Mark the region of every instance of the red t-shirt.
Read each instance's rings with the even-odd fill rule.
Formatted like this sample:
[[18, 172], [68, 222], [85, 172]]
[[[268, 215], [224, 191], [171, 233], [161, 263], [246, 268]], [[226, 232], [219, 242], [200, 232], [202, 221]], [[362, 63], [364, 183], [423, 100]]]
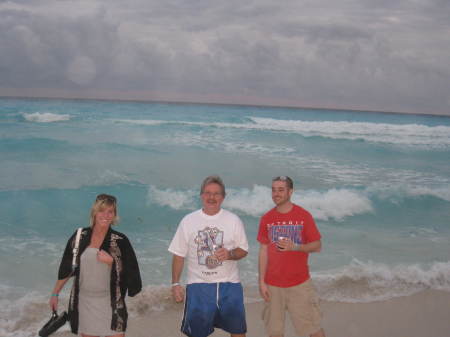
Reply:
[[304, 244], [320, 240], [321, 236], [317, 228], [314, 220], [310, 213], [299, 206], [294, 204], [292, 210], [287, 213], [279, 213], [275, 207], [262, 216], [260, 223], [257, 239], [260, 243], [268, 245], [268, 257], [266, 273], [264, 279], [267, 284], [279, 287], [289, 287], [297, 285], [307, 281], [310, 277], [308, 263], [308, 253], [296, 251], [291, 251], [285, 252], [277, 250], [276, 243], [279, 237], [285, 237], [289, 238], [297, 244]]

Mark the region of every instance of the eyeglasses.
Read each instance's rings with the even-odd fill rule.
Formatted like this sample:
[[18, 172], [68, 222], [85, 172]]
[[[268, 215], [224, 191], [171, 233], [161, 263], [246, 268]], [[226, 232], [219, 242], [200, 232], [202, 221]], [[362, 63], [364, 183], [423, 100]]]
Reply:
[[116, 197], [115, 197], [111, 195], [105, 194], [100, 194], [96, 196], [96, 201], [106, 201], [110, 203], [116, 203]]
[[271, 180], [274, 181], [288, 181], [292, 179], [287, 176], [278, 176], [276, 177], [275, 177]]
[[207, 192], [203, 192], [202, 194], [208, 197], [214, 197], [214, 198], [223, 196], [223, 194], [221, 193], [216, 192], [216, 193]]

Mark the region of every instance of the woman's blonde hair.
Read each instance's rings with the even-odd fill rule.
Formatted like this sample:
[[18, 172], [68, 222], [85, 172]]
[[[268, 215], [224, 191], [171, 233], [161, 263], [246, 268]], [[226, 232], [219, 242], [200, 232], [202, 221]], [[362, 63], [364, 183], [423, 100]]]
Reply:
[[95, 224], [95, 218], [96, 214], [104, 210], [105, 208], [113, 206], [115, 216], [111, 224], [113, 225], [117, 223], [119, 219], [117, 208], [117, 200], [114, 196], [106, 194], [101, 194], [97, 195], [96, 199], [92, 206], [90, 214], [90, 225], [92, 228]]

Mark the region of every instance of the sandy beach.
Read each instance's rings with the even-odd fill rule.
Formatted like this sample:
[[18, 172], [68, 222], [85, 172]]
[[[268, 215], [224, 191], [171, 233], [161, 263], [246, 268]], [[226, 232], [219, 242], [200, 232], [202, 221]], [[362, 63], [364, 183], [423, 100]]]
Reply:
[[[428, 290], [409, 296], [401, 297], [379, 302], [363, 303], [346, 303], [322, 301], [322, 308], [324, 315], [324, 328], [328, 337], [425, 337], [431, 336], [438, 337], [450, 337], [450, 292]], [[182, 313], [182, 304], [179, 308], [150, 313], [147, 317], [136, 319], [131, 319], [127, 337], [174, 337], [183, 336], [179, 331], [180, 322]], [[258, 337], [265, 336], [264, 327], [260, 317], [263, 302], [246, 304], [248, 327], [247, 337]], [[216, 337], [229, 336], [221, 330], [217, 329], [211, 336]], [[294, 337], [295, 334], [288, 323], [285, 337]]]
[[[427, 290], [410, 296], [400, 297], [384, 301], [365, 303], [350, 303], [322, 301], [322, 309], [324, 316], [323, 324], [327, 337], [450, 337], [450, 292], [434, 290]], [[162, 311], [149, 311], [130, 319], [127, 337], [180, 337], [185, 336], [179, 332], [183, 308], [183, 304], [174, 304]], [[261, 316], [263, 302], [246, 303], [246, 309], [248, 328], [247, 337], [262, 337], [266, 336]], [[74, 335], [70, 333], [68, 323], [63, 328], [51, 336], [60, 337], [69, 337]], [[296, 337], [288, 318], [285, 337]], [[211, 337], [224, 337], [230, 335], [217, 328]]]
[[[434, 336], [443, 337], [450, 336], [450, 293], [441, 291], [428, 290], [409, 296], [401, 297], [385, 301], [368, 303], [358, 303], [322, 302], [322, 308], [324, 315], [324, 329], [328, 337], [421, 337]], [[182, 312], [182, 305], [179, 309], [149, 314], [149, 317], [131, 320], [128, 336], [133, 337], [167, 337], [184, 336], [178, 331]], [[261, 317], [262, 302], [246, 304], [248, 327], [247, 337], [256, 337], [265, 336], [264, 327]], [[295, 335], [291, 326], [288, 323], [285, 337], [294, 337]], [[229, 336], [221, 330], [217, 329], [211, 336], [218, 337]]]

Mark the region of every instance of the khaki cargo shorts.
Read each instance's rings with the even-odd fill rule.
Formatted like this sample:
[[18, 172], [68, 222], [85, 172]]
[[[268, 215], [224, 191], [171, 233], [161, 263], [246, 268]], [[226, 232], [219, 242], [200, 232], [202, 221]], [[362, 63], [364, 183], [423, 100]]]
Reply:
[[282, 288], [268, 285], [270, 296], [270, 301], [265, 303], [262, 317], [265, 323], [266, 329], [269, 335], [284, 335], [285, 315], [286, 310], [289, 313], [292, 323], [298, 336], [308, 336], [320, 330], [322, 315], [319, 304], [319, 300], [311, 280], [302, 283], [302, 284], [286, 288]]

